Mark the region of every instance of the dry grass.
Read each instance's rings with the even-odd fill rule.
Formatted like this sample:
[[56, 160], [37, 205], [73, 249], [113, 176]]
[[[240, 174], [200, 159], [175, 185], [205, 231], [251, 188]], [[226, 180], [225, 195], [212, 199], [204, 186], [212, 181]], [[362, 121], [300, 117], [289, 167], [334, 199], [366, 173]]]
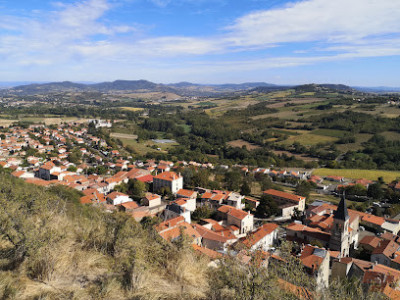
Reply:
[[301, 134], [303, 135], [291, 136], [290, 137], [281, 143], [284, 144], [290, 145], [295, 142], [299, 142], [301, 144], [306, 146], [310, 146], [315, 145], [321, 143], [330, 143], [334, 142], [338, 140], [338, 138], [336, 138], [328, 136], [317, 135], [311, 134]]
[[145, 110], [143, 108], [127, 107], [121, 107], [122, 110], [132, 111], [134, 112], [141, 111]]
[[123, 139], [128, 139], [137, 140], [138, 136], [136, 135], [121, 133], [111, 133], [110, 136], [114, 138]]
[[150, 92], [144, 91], [142, 92], [138, 92], [126, 94], [123, 94], [120, 96], [132, 99], [136, 99], [157, 100], [161, 99], [168, 100], [172, 100], [179, 99], [182, 97], [178, 95], [173, 93], [163, 92]]
[[351, 169], [334, 169], [320, 168], [322, 169], [317, 169], [313, 171], [313, 175], [324, 176], [342, 176], [346, 178], [353, 179], [358, 179], [363, 178], [371, 180], [376, 180], [380, 177], [383, 177], [384, 181], [388, 183], [396, 179], [396, 178], [400, 178], [400, 172], [398, 171], [371, 170]]
[[51, 125], [55, 124], [56, 125], [61, 124], [66, 122], [87, 123], [89, 119], [85, 119], [70, 117], [60, 118], [58, 117], [50, 118], [30, 117], [23, 117], [17, 120], [1, 119], [0, 120], [0, 126], [8, 127], [14, 123], [21, 121], [24, 121], [36, 123], [43, 123], [43, 122], [47, 125]]
[[267, 105], [267, 107], [274, 108], [279, 108], [284, 107], [285, 104], [289, 103], [299, 105], [310, 105], [314, 104], [318, 102], [322, 102], [326, 101], [326, 99], [314, 98], [289, 98], [291, 99], [280, 100], [277, 102]]
[[384, 136], [387, 140], [394, 141], [400, 141], [400, 133], [392, 131], [387, 131], [380, 134], [380, 135]]
[[259, 149], [260, 147], [260, 146], [253, 144], [243, 140], [239, 139], [240, 140], [236, 140], [228, 142], [227, 144], [233, 147], [240, 148], [242, 148], [244, 145], [246, 148], [246, 149], [251, 151], [252, 150]]

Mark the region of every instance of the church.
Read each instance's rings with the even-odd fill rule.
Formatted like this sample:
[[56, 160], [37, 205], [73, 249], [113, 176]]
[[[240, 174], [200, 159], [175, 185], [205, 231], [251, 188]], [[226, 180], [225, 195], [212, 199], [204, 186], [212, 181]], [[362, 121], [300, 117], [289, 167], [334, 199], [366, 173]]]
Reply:
[[339, 252], [339, 257], [348, 257], [351, 249], [356, 248], [358, 244], [359, 226], [360, 219], [358, 214], [350, 211], [348, 211], [345, 198], [343, 195], [338, 206], [327, 203], [323, 203], [317, 206], [310, 206], [307, 211], [307, 217], [304, 224], [294, 223], [289, 224], [287, 228], [287, 240], [295, 241], [301, 244], [312, 244], [327, 248], [328, 249]]

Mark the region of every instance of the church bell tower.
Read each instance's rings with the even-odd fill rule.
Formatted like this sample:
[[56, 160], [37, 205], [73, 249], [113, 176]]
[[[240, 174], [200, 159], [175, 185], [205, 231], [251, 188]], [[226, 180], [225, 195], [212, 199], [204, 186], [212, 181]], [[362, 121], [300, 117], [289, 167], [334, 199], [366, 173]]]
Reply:
[[344, 194], [343, 194], [340, 202], [333, 216], [334, 220], [333, 225], [331, 231], [331, 238], [329, 242], [329, 249], [336, 251], [340, 251], [340, 257], [345, 257], [349, 255], [350, 245], [349, 220], [349, 216], [347, 208], [346, 201]]

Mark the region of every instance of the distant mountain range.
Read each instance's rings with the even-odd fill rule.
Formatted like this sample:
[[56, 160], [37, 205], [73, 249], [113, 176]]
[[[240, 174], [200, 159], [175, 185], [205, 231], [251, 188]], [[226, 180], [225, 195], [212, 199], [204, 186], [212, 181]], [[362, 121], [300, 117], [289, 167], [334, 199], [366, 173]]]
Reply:
[[125, 93], [146, 92], [160, 92], [173, 93], [182, 96], [212, 96], [242, 92], [268, 92], [293, 88], [297, 91], [312, 92], [327, 92], [331, 91], [348, 92], [364, 91], [365, 92], [399, 92], [400, 88], [387, 88], [383, 87], [377, 88], [353, 88], [345, 85], [337, 84], [310, 84], [294, 86], [292, 85], [278, 85], [262, 82], [252, 82], [237, 84], [198, 84], [187, 82], [183, 82], [168, 84], [160, 84], [144, 80], [117, 80], [112, 82], [90, 83], [78, 83], [67, 81], [62, 82], [19, 84], [15, 83], [0, 83], [0, 95], [29, 95], [64, 92], [91, 92], [114, 93], [121, 92]]
[[40, 83], [35, 83], [22, 85], [18, 85], [13, 87], [1, 90], [0, 94], [28, 95], [49, 93], [68, 92], [93, 92], [93, 91], [106, 93], [119, 92], [161, 92], [174, 93], [181, 96], [202, 96], [215, 95], [240, 91], [244, 91], [253, 89], [257, 87], [271, 87], [280, 88], [278, 86], [271, 84], [260, 82], [237, 84], [205, 85], [206, 84], [195, 84], [187, 82], [183, 82], [170, 84], [161, 84], [155, 83], [145, 80], [118, 80], [111, 82], [106, 82], [90, 84], [70, 82], [68, 81], [62, 82]]

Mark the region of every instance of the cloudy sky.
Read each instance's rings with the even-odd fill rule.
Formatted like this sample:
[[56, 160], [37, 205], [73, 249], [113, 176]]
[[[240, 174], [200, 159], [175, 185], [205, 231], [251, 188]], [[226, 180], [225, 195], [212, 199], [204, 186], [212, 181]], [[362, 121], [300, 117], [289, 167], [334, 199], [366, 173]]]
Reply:
[[203, 83], [216, 83], [262, 81], [280, 84], [319, 83], [339, 83], [368, 86], [400, 86], [400, 0], [305, 0], [295, 1], [273, 0], [65, 0], [59, 1], [37, 0], [0, 0], [0, 81], [100, 81], [120, 79], [144, 79], [165, 83], [184, 81]]

